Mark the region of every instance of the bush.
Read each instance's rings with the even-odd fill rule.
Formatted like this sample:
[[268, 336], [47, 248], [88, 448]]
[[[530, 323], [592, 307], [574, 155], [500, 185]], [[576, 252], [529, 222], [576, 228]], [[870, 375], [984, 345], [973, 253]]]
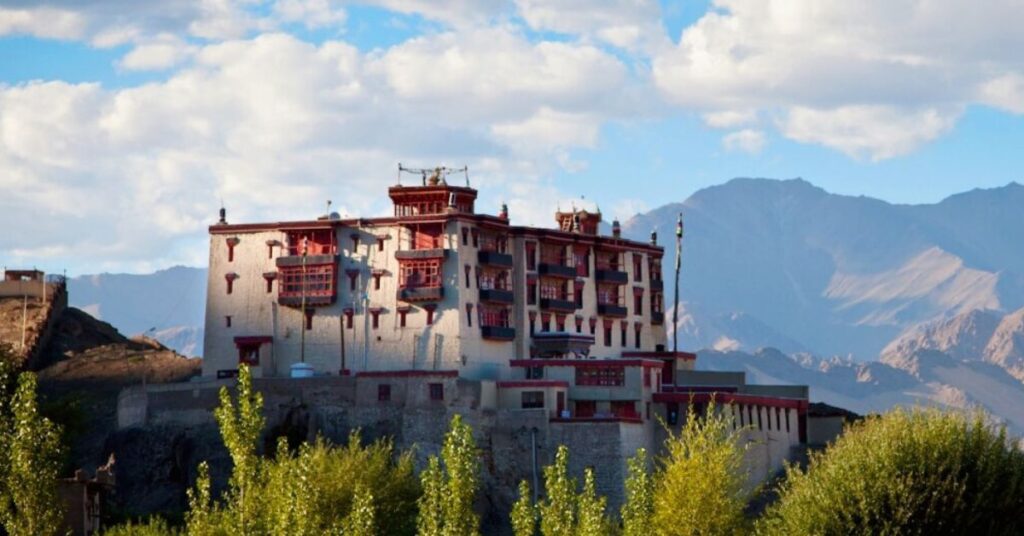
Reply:
[[780, 501], [767, 511], [757, 528], [760, 534], [1023, 534], [1024, 527], [1024, 454], [1009, 442], [1004, 429], [991, 426], [981, 412], [970, 414], [929, 409], [897, 410], [880, 417], [873, 417], [852, 426], [823, 453], [813, 454], [807, 472], [792, 467], [788, 469], [786, 481], [780, 486]]

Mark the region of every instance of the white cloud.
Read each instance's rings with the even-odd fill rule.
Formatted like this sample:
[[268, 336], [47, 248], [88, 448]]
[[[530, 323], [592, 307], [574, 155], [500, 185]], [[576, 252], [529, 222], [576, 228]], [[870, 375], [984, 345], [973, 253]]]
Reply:
[[672, 45], [661, 24], [661, 9], [655, 0], [515, 0], [519, 13], [531, 28], [582, 36], [586, 38], [599, 40], [624, 49], [642, 50], [650, 53]]
[[981, 85], [979, 98], [983, 103], [1018, 114], [1024, 114], [1024, 75], [1016, 73], [1011, 73], [986, 81]]
[[740, 151], [752, 154], [759, 154], [763, 149], [767, 139], [762, 131], [750, 129], [743, 129], [743, 130], [732, 132], [723, 137], [722, 142], [724, 149], [731, 151]]
[[706, 113], [702, 117], [707, 125], [717, 128], [731, 128], [746, 125], [755, 122], [757, 118], [756, 112], [752, 110], [728, 110], [724, 111]]
[[272, 9], [279, 19], [285, 22], [299, 22], [312, 29], [338, 25], [346, 21], [346, 13], [344, 8], [333, 6], [331, 0], [278, 0]]
[[[56, 260], [71, 259], [100, 269], [111, 258], [124, 268], [192, 261], [223, 198], [232, 221], [261, 221], [310, 217], [319, 213], [328, 198], [343, 210], [363, 214], [385, 210], [384, 188], [394, 181], [393, 169], [398, 160], [411, 165], [469, 165], [473, 184], [481, 189], [481, 209], [495, 212], [503, 199], [515, 208], [516, 221], [549, 225], [553, 207], [540, 209], [533, 195], [553, 189], [542, 178], [557, 167], [574, 164], [564, 159], [572, 148], [593, 146], [601, 122], [630, 114], [620, 98], [629, 82], [617, 60], [585, 44], [531, 44], [519, 34], [500, 29], [487, 33], [436, 34], [381, 52], [363, 53], [341, 40], [312, 45], [282, 33], [196, 46], [190, 60], [163, 81], [120, 89], [106, 89], [97, 84], [31, 83], [0, 88], [0, 226], [17, 229], [31, 220], [34, 233], [13, 232], [0, 235], [0, 256], [17, 261], [45, 253]], [[128, 55], [125, 68], [157, 68], [175, 58]], [[436, 52], [447, 57], [432, 70], [402, 69]], [[50, 237], [45, 252], [31, 236]]]
[[69, 10], [48, 8], [28, 9], [9, 9], [0, 7], [0, 36], [11, 34], [26, 34], [44, 38], [69, 39], [77, 39], [84, 33], [85, 25], [85, 20], [79, 13]]
[[[805, 143], [818, 143], [852, 154], [878, 159], [903, 154], [947, 131], [962, 107], [980, 101], [1014, 111], [1018, 109], [1018, 88], [1013, 81], [1024, 72], [1024, 59], [1011, 51], [1024, 48], [1024, 34], [1016, 23], [1024, 17], [1024, 4], [1014, 0], [984, 2], [912, 1], [819, 2], [812, 0], [717, 0], [711, 11], [683, 32], [676, 48], [653, 58], [651, 74], [664, 95], [677, 105], [714, 112], [706, 117], [711, 126], [734, 127], [719, 113], [756, 111], [784, 117], [782, 133]], [[808, 125], [809, 109], [818, 117], [839, 120], [839, 124]]]
[[951, 129], [960, 114], [960, 110], [941, 110], [933, 108], [926, 108], [913, 111], [883, 106], [846, 106], [823, 110], [801, 107], [793, 107], [780, 122], [781, 130], [786, 136], [798, 141], [816, 143], [837, 149], [854, 158], [867, 158], [878, 160], [907, 154], [922, 144], [935, 139]]
[[196, 48], [175, 37], [166, 35], [157, 40], [136, 46], [119, 61], [119, 66], [124, 69], [131, 70], [161, 70], [170, 68], [184, 61], [194, 53]]

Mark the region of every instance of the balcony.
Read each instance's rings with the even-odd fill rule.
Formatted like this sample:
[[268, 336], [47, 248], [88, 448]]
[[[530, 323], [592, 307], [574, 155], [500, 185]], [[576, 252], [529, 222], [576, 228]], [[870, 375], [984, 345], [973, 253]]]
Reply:
[[664, 290], [664, 280], [660, 279], [652, 279], [650, 282], [650, 290], [653, 292], [660, 292]]
[[304, 264], [308, 266], [319, 265], [333, 264], [338, 262], [338, 255], [326, 254], [320, 255], [307, 255], [304, 257], [301, 255], [294, 255], [277, 257], [275, 262], [277, 267], [295, 267], [303, 265], [303, 259], [305, 259]]
[[395, 252], [395, 258], [399, 260], [412, 260], [425, 259], [444, 258], [448, 255], [448, 250], [440, 248], [433, 248], [431, 249], [401, 250]]
[[547, 262], [541, 262], [538, 267], [538, 273], [542, 276], [558, 277], [559, 278], [572, 279], [576, 277], [576, 268], [562, 264], [559, 264]]
[[664, 324], [665, 319], [664, 312], [651, 312], [651, 323], [655, 325], [660, 325]]
[[616, 304], [604, 303], [598, 303], [598, 314], [603, 316], [614, 317], [627, 317], [627, 308]]
[[597, 269], [595, 272], [595, 277], [597, 282], [606, 283], [611, 283], [620, 285], [628, 283], [628, 273], [614, 269]]
[[501, 304], [512, 304], [514, 300], [514, 296], [512, 291], [499, 289], [480, 289], [479, 293], [480, 299], [483, 302]]
[[510, 327], [494, 326], [481, 326], [481, 334], [484, 339], [492, 340], [507, 341], [515, 340], [515, 329]]
[[575, 302], [568, 300], [549, 298], [541, 298], [540, 303], [540, 308], [543, 310], [566, 313], [573, 313], [576, 309]]
[[416, 302], [439, 301], [443, 298], [443, 287], [409, 287], [405, 288], [400, 288], [397, 292], [397, 296], [398, 300], [406, 302]]
[[494, 251], [486, 251], [482, 250], [478, 252], [478, 261], [481, 265], [504, 268], [512, 268], [513, 264], [513, 259], [511, 255]]

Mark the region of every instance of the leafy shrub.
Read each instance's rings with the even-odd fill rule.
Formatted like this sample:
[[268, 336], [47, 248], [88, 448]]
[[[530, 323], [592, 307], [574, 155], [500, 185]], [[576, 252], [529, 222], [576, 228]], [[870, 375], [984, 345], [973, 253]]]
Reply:
[[807, 472], [789, 467], [786, 481], [781, 485], [779, 502], [768, 511], [758, 525], [758, 532], [769, 535], [810, 534], [1024, 534], [1024, 454], [1009, 442], [1004, 429], [991, 426], [982, 413], [943, 412], [937, 409], [898, 409], [880, 417], [873, 417], [852, 426], [824, 452], [812, 455]]

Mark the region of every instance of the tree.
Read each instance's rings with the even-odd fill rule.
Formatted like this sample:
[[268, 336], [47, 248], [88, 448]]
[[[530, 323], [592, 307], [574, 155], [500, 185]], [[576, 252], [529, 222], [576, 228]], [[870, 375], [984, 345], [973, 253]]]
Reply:
[[420, 535], [462, 536], [479, 534], [479, 519], [473, 507], [479, 484], [479, 457], [471, 427], [463, 422], [461, 416], [454, 415], [444, 441], [440, 460], [435, 456], [429, 460], [428, 467], [421, 476], [423, 495], [420, 501], [419, 525]]
[[711, 535], [734, 534], [744, 531], [747, 524], [743, 511], [755, 491], [748, 488], [744, 457], [745, 449], [741, 445], [743, 432], [734, 428], [731, 413], [719, 411], [715, 404], [710, 403], [701, 417], [690, 404], [682, 430], [677, 434], [670, 433], [665, 444], [666, 454], [659, 462], [659, 467], [654, 479], [653, 515], [652, 520], [654, 533], [665, 536], [686, 535]]
[[258, 495], [254, 493], [259, 483], [261, 467], [261, 461], [257, 454], [258, 441], [264, 425], [262, 413], [263, 401], [262, 394], [253, 390], [250, 369], [244, 364], [239, 366], [239, 377], [237, 387], [237, 409], [227, 388], [222, 386], [219, 394], [221, 403], [214, 413], [224, 443], [233, 462], [233, 469], [229, 484], [229, 501], [235, 504], [229, 511], [234, 519], [230, 527], [232, 531], [242, 534], [252, 534], [260, 531], [257, 523], [259, 519], [260, 511], [257, 507]]
[[649, 462], [645, 448], [640, 448], [636, 454], [627, 461], [628, 474], [625, 483], [625, 501], [620, 511], [623, 527], [623, 536], [650, 536], [653, 532], [654, 483], [649, 470]]
[[1024, 453], [1008, 439], [1005, 428], [992, 426], [981, 411], [969, 413], [916, 408], [895, 410], [853, 425], [822, 453], [812, 454], [806, 472], [794, 466], [788, 468], [786, 480], [779, 486], [780, 499], [757, 524], [758, 533], [767, 535], [800, 534], [1024, 534]]
[[[584, 482], [582, 490], [577, 493], [577, 481], [568, 475], [568, 448], [561, 444], [556, 452], [554, 463], [544, 468], [546, 497], [535, 509], [539, 513], [541, 534], [545, 536], [571, 536], [575, 535], [598, 536], [611, 533], [611, 523], [605, 513], [606, 498], [597, 494], [594, 471], [588, 467], [584, 472]], [[521, 493], [529, 491], [528, 487], [521, 485]], [[524, 511], [527, 506], [521, 506], [517, 503], [516, 507]], [[524, 501], [525, 496], [521, 495], [520, 501]], [[526, 522], [519, 522], [525, 526]]]
[[602, 536], [611, 532], [611, 523], [605, 514], [606, 498], [597, 495], [594, 471], [590, 467], [584, 470], [584, 481], [583, 488], [577, 498], [577, 525], [575, 534], [579, 536]]
[[368, 488], [360, 486], [356, 491], [353, 503], [349, 515], [345, 518], [343, 532], [346, 536], [372, 536], [376, 533], [375, 512], [372, 494]]
[[530, 496], [531, 492], [529, 484], [524, 480], [519, 483], [519, 497], [513, 506], [511, 513], [511, 520], [513, 531], [515, 536], [534, 536], [536, 529], [537, 513]]
[[[56, 489], [60, 463], [60, 434], [57, 426], [39, 414], [36, 396], [36, 377], [31, 371], [19, 374], [17, 387], [8, 404], [6, 398], [0, 399], [3, 430], [0, 436], [0, 456], [2, 460], [2, 503], [0, 507], [0, 518], [7, 533], [13, 536], [43, 536], [60, 533], [63, 522], [62, 504]], [[10, 374], [10, 367], [3, 365], [2, 375]]]

